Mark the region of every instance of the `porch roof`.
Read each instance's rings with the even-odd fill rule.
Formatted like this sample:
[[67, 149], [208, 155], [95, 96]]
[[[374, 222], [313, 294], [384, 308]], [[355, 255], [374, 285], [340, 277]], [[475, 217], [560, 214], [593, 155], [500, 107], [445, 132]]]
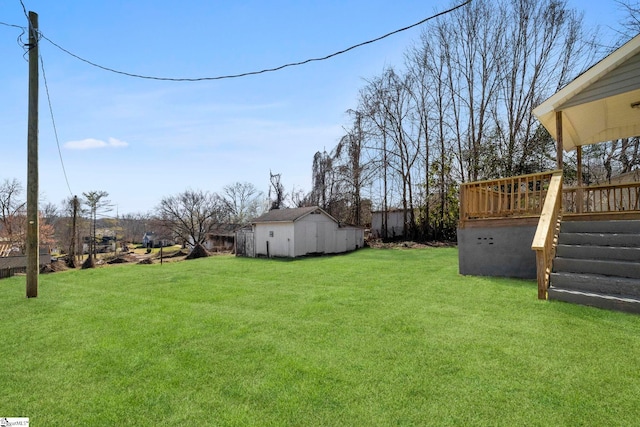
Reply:
[[640, 33], [632, 39], [586, 71], [562, 89], [534, 109], [533, 113], [556, 140], [556, 112], [562, 112], [563, 146], [566, 152], [579, 146], [640, 135]]

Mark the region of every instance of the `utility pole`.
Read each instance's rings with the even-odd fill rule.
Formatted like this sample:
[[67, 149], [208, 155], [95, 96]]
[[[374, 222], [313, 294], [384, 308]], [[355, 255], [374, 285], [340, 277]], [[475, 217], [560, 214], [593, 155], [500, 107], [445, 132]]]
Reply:
[[38, 106], [39, 76], [38, 63], [39, 59], [38, 46], [38, 15], [30, 10], [29, 14], [29, 80], [28, 103], [28, 156], [27, 185], [27, 225], [26, 248], [27, 261], [26, 292], [27, 298], [37, 297], [38, 291], [39, 269], [39, 243], [38, 190], [39, 181], [38, 176]]
[[73, 209], [72, 228], [72, 235], [70, 248], [67, 261], [68, 266], [72, 268], [76, 268], [76, 247], [77, 225], [77, 213], [79, 204], [77, 196], [74, 196], [72, 200]]

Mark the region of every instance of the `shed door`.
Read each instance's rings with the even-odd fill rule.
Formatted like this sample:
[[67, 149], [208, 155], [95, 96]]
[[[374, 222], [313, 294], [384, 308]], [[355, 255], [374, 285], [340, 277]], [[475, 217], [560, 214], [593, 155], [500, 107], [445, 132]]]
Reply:
[[324, 223], [316, 223], [316, 234], [317, 250], [316, 252], [320, 253], [324, 253], [325, 251], [325, 228]]

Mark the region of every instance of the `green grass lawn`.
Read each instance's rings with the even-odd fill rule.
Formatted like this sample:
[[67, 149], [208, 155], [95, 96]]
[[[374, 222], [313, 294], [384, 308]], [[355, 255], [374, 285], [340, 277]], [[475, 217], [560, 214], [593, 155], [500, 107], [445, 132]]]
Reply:
[[0, 280], [0, 299], [2, 303], [0, 377], [0, 417], [29, 417], [32, 426], [283, 425], [371, 426], [376, 425], [564, 425], [623, 426], [640, 424], [640, 316], [535, 299], [538, 291], [533, 281], [458, 276], [456, 248], [403, 250], [361, 250], [347, 255], [287, 261], [222, 256], [162, 265], [125, 265], [41, 275], [38, 299], [25, 299], [25, 277]]

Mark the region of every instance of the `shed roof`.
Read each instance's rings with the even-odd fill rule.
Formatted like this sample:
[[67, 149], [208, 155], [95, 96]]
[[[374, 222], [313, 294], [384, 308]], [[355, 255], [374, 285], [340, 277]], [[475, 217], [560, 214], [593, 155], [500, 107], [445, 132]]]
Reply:
[[553, 137], [557, 139], [555, 112], [562, 112], [563, 134], [563, 145], [566, 152], [576, 147], [611, 140], [636, 136], [640, 135], [640, 104], [633, 106], [640, 102], [640, 34], [639, 34], [586, 71], [533, 110], [533, 114], [537, 117]]
[[210, 236], [222, 236], [231, 237], [235, 236], [235, 232], [240, 229], [243, 228], [243, 224], [224, 223], [220, 223], [213, 226], [207, 235]]
[[317, 206], [310, 207], [297, 208], [283, 209], [275, 209], [268, 212], [253, 220], [252, 223], [279, 222], [294, 222], [312, 213], [321, 213], [327, 216], [337, 223], [338, 221], [322, 209]]

